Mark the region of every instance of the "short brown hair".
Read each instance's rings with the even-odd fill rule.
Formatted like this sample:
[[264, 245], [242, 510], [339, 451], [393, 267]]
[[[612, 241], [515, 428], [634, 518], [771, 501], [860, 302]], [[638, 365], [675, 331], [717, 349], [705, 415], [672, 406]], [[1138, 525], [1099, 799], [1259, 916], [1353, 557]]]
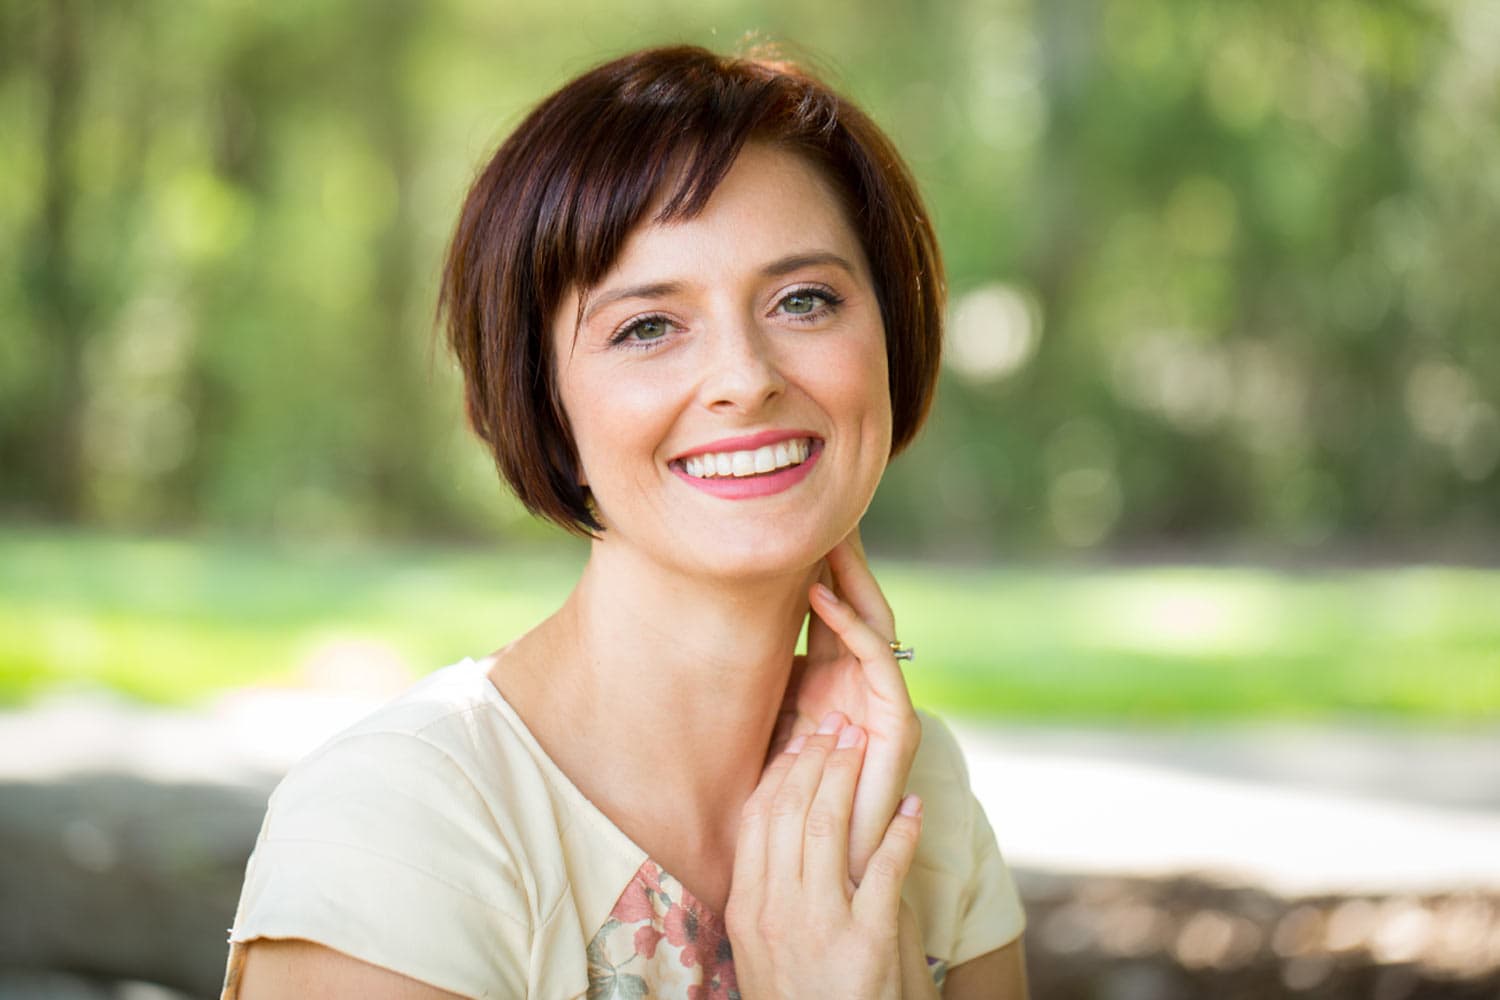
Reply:
[[658, 196], [664, 202], [656, 221], [690, 218], [700, 213], [748, 140], [762, 141], [804, 155], [831, 180], [868, 258], [885, 328], [894, 454], [913, 439], [929, 408], [938, 371], [945, 284], [940, 253], [914, 181], [889, 139], [863, 112], [801, 68], [776, 58], [720, 56], [700, 48], [683, 46], [641, 50], [588, 71], [543, 101], [499, 148], [466, 197], [446, 260], [439, 302], [450, 346], [464, 374], [467, 413], [473, 429], [491, 450], [501, 473], [528, 509], [578, 533], [601, 531], [579, 476], [578, 457], [556, 388], [548, 323], [569, 288], [589, 289], [607, 275], [628, 236]]

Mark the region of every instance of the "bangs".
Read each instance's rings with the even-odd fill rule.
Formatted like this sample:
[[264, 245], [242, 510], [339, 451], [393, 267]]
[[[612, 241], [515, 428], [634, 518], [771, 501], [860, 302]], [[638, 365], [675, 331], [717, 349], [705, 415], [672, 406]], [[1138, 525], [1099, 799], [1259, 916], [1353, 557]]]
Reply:
[[[748, 142], [764, 141], [821, 158], [814, 137], [825, 141], [838, 122], [837, 100], [797, 77], [773, 72], [763, 65], [746, 63], [734, 68], [732, 81], [689, 65], [679, 74], [652, 80], [646, 85], [620, 87], [598, 102], [599, 112], [582, 125], [572, 121], [571, 154], [559, 157], [539, 200], [545, 209], [538, 220], [534, 272], [540, 280], [543, 301], [557, 302], [571, 285], [586, 289], [599, 283], [614, 265], [629, 235], [643, 222], [666, 223], [692, 218], [700, 214]], [[661, 206], [648, 220], [653, 205]]]

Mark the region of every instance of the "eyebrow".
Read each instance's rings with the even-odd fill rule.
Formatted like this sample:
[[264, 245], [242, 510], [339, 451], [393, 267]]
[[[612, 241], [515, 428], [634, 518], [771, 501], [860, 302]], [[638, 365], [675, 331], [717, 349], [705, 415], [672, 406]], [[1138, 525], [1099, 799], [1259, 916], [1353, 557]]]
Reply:
[[852, 276], [856, 273], [853, 266], [846, 258], [831, 252], [812, 252], [792, 255], [776, 260], [762, 269], [764, 275], [774, 277], [779, 277], [807, 267], [823, 265], [832, 265], [840, 268]]
[[[587, 323], [599, 310], [612, 303], [627, 299], [652, 299], [670, 295], [681, 291], [685, 286], [680, 282], [670, 281], [628, 286], [611, 290], [602, 294], [588, 302], [581, 318], [582, 323]], [[768, 277], [781, 277], [807, 267], [827, 265], [838, 267], [853, 276], [856, 272], [852, 264], [843, 256], [830, 252], [809, 252], [782, 257], [765, 265], [761, 270], [761, 274]]]
[[683, 286], [680, 282], [657, 282], [620, 288], [604, 293], [588, 302], [582, 317], [582, 322], [586, 323], [602, 308], [617, 301], [634, 298], [657, 298], [673, 294], [682, 290]]

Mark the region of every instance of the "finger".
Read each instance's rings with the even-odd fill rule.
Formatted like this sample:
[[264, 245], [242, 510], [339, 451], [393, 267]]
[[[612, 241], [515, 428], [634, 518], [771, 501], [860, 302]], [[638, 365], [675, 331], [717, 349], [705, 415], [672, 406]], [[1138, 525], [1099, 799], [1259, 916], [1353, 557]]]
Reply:
[[843, 900], [849, 884], [848, 846], [849, 826], [856, 787], [867, 737], [860, 726], [850, 725], [840, 731], [835, 747], [826, 761], [818, 788], [807, 816], [802, 878], [806, 886], [821, 898]]
[[831, 713], [819, 732], [806, 738], [789, 770], [772, 796], [767, 814], [765, 883], [771, 893], [788, 893], [796, 891], [802, 880], [803, 844], [807, 812], [820, 781], [826, 759], [836, 740], [837, 729], [842, 727], [842, 714]]
[[795, 697], [798, 692], [793, 691], [779, 711], [768, 750], [768, 761], [783, 751], [794, 737], [810, 735], [816, 731], [819, 721], [817, 717], [803, 714], [796, 704]]
[[[808, 657], [815, 661], [826, 661], [834, 659], [841, 653], [837, 636], [831, 631], [818, 615], [810, 613], [807, 629], [807, 639], [806, 648]], [[836, 589], [833, 573], [826, 559], [821, 562], [817, 582], [832, 590]]]
[[767, 862], [766, 855], [767, 832], [772, 799], [795, 761], [799, 742], [796, 746], [789, 744], [785, 752], [777, 753], [764, 771], [761, 780], [742, 808], [736, 843], [732, 880], [733, 886], [757, 886], [762, 885]]
[[872, 927], [890, 926], [898, 919], [902, 887], [914, 859], [921, 832], [921, 801], [916, 795], [908, 795], [890, 824], [883, 839], [872, 857], [852, 901], [852, 909], [856, 919]]
[[827, 554], [826, 562], [832, 572], [836, 585], [831, 588], [852, 606], [864, 621], [888, 640], [896, 638], [893, 612], [872, 572], [855, 535], [852, 534]]
[[909, 708], [911, 704], [905, 681], [887, 639], [883, 637], [859, 616], [854, 609], [821, 584], [815, 584], [809, 592], [813, 609], [860, 662], [875, 693], [893, 707]]
[[903, 899], [898, 908], [898, 950], [901, 973], [903, 997], [931, 996], [927, 991], [931, 982], [921, 930], [913, 909]]

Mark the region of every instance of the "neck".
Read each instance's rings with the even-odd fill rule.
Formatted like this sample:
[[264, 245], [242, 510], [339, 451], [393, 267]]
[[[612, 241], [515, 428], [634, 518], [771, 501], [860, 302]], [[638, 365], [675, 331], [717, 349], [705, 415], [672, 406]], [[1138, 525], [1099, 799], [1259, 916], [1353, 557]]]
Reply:
[[790, 673], [795, 648], [807, 607], [807, 589], [817, 573], [815, 566], [785, 576], [751, 581], [718, 581], [689, 577], [645, 559], [628, 547], [597, 541], [579, 584], [562, 609], [543, 626], [552, 651], [547, 700], [568, 711], [594, 746], [612, 748], [615, 787], [628, 788], [646, 777], [654, 787], [710, 823], [734, 814], [757, 783]]

